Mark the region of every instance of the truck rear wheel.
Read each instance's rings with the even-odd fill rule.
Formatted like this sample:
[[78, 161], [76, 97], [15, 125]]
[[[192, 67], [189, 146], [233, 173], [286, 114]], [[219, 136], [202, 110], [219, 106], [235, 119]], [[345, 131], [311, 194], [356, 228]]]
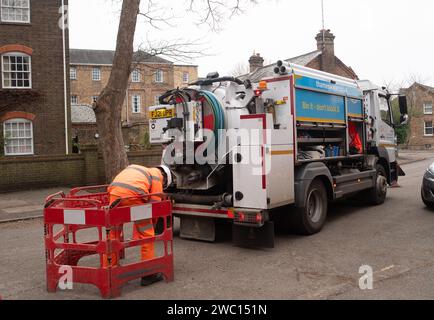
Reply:
[[387, 195], [388, 184], [387, 180], [387, 176], [385, 168], [382, 165], [378, 164], [376, 166], [377, 173], [376, 177], [375, 186], [364, 193], [364, 198], [367, 203], [375, 206], [380, 205], [384, 203]]
[[312, 235], [321, 231], [326, 221], [328, 206], [328, 200], [326, 188], [321, 180], [317, 179], [311, 183], [308, 189], [306, 198], [303, 207], [299, 207], [293, 208], [293, 211], [289, 213], [290, 221], [290, 230], [301, 235]]

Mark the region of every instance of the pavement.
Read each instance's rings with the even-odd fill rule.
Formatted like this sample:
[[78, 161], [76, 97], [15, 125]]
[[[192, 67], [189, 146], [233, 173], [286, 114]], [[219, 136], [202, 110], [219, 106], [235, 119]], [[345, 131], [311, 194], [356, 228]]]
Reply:
[[[159, 283], [147, 288], [141, 288], [138, 281], [133, 281], [124, 287], [122, 299], [140, 300], [203, 299], [209, 300], [230, 299], [425, 299], [434, 299], [434, 213], [426, 208], [420, 198], [420, 187], [424, 171], [434, 159], [434, 155], [424, 154], [425, 160], [412, 161], [401, 166], [407, 175], [400, 180], [400, 187], [390, 189], [386, 203], [379, 207], [362, 206], [346, 201], [333, 204], [330, 208], [326, 226], [322, 232], [310, 237], [301, 237], [290, 234], [276, 234], [276, 248], [255, 250], [236, 247], [229, 241], [209, 243], [179, 239], [179, 221], [175, 223], [174, 253], [175, 257], [175, 281], [171, 283]], [[47, 299], [58, 300], [81, 299], [100, 299], [98, 290], [91, 285], [74, 284], [74, 290], [48, 294], [45, 289], [45, 261], [42, 218], [30, 220], [0, 224], [0, 255], [2, 259], [0, 266], [0, 296], [4, 299]], [[373, 273], [373, 290], [361, 290], [359, 286], [360, 276], [360, 266], [371, 266]], [[98, 259], [89, 257], [80, 263], [85, 266], [97, 265]], [[84, 232], [79, 238], [87, 241], [96, 235]], [[127, 257], [138, 256], [138, 252], [127, 252]]]
[[0, 193], [0, 223], [10, 222], [11, 221], [24, 220], [36, 218], [43, 216], [43, 207], [45, 198], [50, 195], [60, 191], [69, 192], [70, 188], [52, 188], [50, 189], [46, 189], [32, 190], [8, 193]]
[[398, 161], [400, 165], [415, 162], [422, 161], [426, 159], [428, 159], [434, 155], [434, 152], [430, 150], [426, 151], [400, 150], [399, 153]]

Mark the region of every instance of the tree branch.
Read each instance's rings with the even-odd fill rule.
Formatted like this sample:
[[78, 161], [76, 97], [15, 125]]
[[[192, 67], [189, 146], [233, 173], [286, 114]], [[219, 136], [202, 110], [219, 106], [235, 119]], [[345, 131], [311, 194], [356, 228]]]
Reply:
[[163, 40], [155, 41], [151, 41], [148, 39], [146, 44], [142, 44], [139, 48], [139, 52], [153, 56], [163, 56], [169, 58], [178, 62], [189, 63], [196, 59], [206, 56], [212, 55], [208, 52], [209, 48], [206, 48], [204, 42], [200, 39], [191, 40], [185, 39]]
[[240, 14], [244, 12], [243, 8], [250, 4], [257, 4], [257, 0], [190, 0], [189, 10], [199, 15], [199, 19], [198, 24], [208, 24], [210, 28], [214, 31], [220, 31], [221, 27], [221, 24], [227, 16], [231, 18], [236, 15]]
[[175, 19], [175, 16], [171, 15], [165, 15], [166, 10], [165, 9], [165, 8], [158, 7], [153, 0], [148, 0], [147, 6], [147, 10], [145, 11], [140, 11], [138, 15], [145, 18], [147, 23], [153, 27], [153, 28], [158, 30], [162, 30], [163, 29], [159, 26], [161, 25], [165, 25], [169, 27], [176, 27], [169, 22], [174, 19]]

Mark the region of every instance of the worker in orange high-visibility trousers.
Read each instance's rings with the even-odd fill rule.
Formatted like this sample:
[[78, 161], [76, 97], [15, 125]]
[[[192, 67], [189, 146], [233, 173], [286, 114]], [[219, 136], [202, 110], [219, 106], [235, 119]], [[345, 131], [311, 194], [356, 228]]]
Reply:
[[[144, 195], [164, 193], [162, 191], [172, 184], [172, 175], [170, 170], [167, 166], [162, 166], [155, 168], [148, 168], [137, 165], [130, 165], [115, 178], [108, 189], [110, 196], [110, 205], [122, 198], [120, 206], [130, 206], [144, 204], [146, 197], [143, 199], [125, 199], [125, 198], [135, 197]], [[155, 236], [153, 221], [151, 218], [146, 220], [139, 221], [134, 224], [133, 231], [133, 239], [138, 240], [144, 239]], [[154, 258], [154, 244], [151, 243], [141, 246], [141, 257], [142, 261], [150, 260]], [[141, 284], [144, 286], [150, 285], [163, 279], [162, 274], [157, 274], [142, 278]], [[111, 254], [110, 260], [104, 256], [104, 267], [113, 266], [117, 265], [119, 261], [119, 257], [115, 254]], [[121, 230], [112, 230], [109, 236], [111, 240], [120, 239], [121, 235]], [[157, 196], [152, 196], [151, 200], [159, 201], [161, 198]]]

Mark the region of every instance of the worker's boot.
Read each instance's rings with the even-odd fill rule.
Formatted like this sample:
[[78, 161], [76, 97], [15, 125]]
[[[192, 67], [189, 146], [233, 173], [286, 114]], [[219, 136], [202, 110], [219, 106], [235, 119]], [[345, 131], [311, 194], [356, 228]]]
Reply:
[[161, 281], [163, 280], [163, 275], [160, 273], [152, 275], [145, 277], [144, 276], [141, 280], [141, 286], [148, 286]]

